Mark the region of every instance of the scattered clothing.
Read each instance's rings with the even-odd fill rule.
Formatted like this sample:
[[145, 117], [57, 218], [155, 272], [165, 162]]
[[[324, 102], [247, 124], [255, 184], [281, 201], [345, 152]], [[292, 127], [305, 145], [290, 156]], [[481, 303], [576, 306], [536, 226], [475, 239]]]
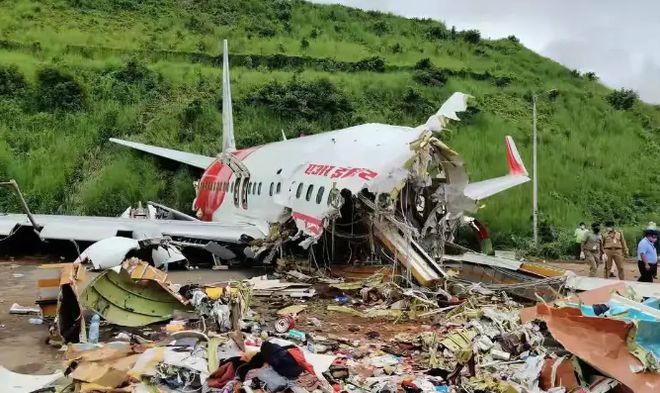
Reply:
[[269, 364], [276, 372], [285, 377], [292, 379], [296, 378], [305, 370], [298, 363], [292, 354], [285, 348], [276, 344], [266, 341], [261, 345], [261, 353], [265, 362]]
[[259, 381], [263, 382], [265, 391], [272, 393], [279, 392], [286, 389], [289, 385], [289, 381], [277, 372], [271, 367], [263, 367], [256, 372], [256, 377]]

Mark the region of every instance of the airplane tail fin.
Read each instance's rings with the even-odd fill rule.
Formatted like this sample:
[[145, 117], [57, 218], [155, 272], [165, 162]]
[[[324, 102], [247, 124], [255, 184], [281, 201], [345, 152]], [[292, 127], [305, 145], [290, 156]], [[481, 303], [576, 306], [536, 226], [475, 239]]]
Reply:
[[506, 143], [508, 168], [508, 175], [468, 184], [464, 190], [464, 195], [473, 200], [478, 201], [508, 189], [524, 183], [530, 180], [528, 173], [518, 151], [514, 141], [510, 136], [506, 136]]
[[223, 128], [223, 143], [222, 150], [223, 152], [227, 151], [228, 152], [236, 150], [234, 133], [230, 83], [228, 53], [228, 43], [226, 39], [223, 42], [223, 82], [222, 86], [223, 102], [222, 110]]
[[509, 175], [517, 175], [528, 176], [528, 173], [513, 139], [511, 136], [506, 136], [505, 138], [507, 150], [507, 156], [509, 171]]

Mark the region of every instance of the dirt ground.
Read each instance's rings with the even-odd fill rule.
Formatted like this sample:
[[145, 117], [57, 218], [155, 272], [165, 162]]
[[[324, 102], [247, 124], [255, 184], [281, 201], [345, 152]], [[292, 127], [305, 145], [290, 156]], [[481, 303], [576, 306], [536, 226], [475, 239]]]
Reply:
[[[560, 261], [552, 262], [549, 264], [568, 270], [572, 271], [579, 275], [585, 276], [589, 276], [589, 266], [583, 261], [570, 261], [566, 262]], [[625, 260], [625, 279], [631, 281], [636, 281], [640, 276], [636, 260], [632, 259]], [[604, 277], [604, 264], [601, 263], [598, 267], [597, 277]], [[657, 278], [654, 282], [660, 282]]]
[[[46, 325], [31, 325], [28, 321], [30, 316], [9, 314], [9, 309], [14, 302], [26, 306], [33, 306], [37, 293], [38, 266], [46, 261], [40, 260], [29, 261], [0, 261], [0, 281], [3, 285], [0, 295], [0, 365], [18, 373], [46, 374], [62, 368], [63, 353], [44, 343], [48, 335]], [[352, 340], [358, 340], [371, 331], [379, 331], [381, 339], [385, 340], [400, 332], [417, 331], [424, 327], [417, 322], [392, 324], [388, 322], [379, 323], [374, 321], [367, 322], [353, 316], [333, 314], [332, 317], [326, 315], [325, 306], [321, 303], [311, 305], [307, 315], [317, 317], [323, 324], [323, 333], [330, 332]], [[197, 282], [207, 283], [246, 278], [264, 273], [258, 270], [242, 270], [214, 271], [206, 269], [187, 271], [173, 271], [168, 274], [173, 282], [182, 284]], [[550, 262], [553, 265], [573, 271], [580, 275], [588, 275], [588, 267], [583, 262]], [[634, 259], [626, 262], [626, 279], [635, 281], [639, 276]], [[304, 319], [300, 322], [302, 331], [319, 330]], [[274, 311], [284, 305], [267, 305]], [[603, 267], [601, 264], [598, 275], [602, 276]]]

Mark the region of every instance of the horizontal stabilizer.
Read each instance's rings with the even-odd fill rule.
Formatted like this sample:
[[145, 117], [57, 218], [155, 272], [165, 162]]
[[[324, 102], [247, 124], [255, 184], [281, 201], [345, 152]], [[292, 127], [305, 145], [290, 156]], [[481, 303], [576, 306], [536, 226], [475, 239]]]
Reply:
[[110, 138], [111, 142], [161, 157], [165, 158], [201, 169], [206, 169], [216, 158], [166, 148], [118, 139], [114, 138]]
[[508, 175], [469, 184], [464, 188], [464, 195], [473, 200], [478, 201], [526, 182], [530, 180], [526, 169], [515, 144], [511, 136], [505, 138], [507, 150]]

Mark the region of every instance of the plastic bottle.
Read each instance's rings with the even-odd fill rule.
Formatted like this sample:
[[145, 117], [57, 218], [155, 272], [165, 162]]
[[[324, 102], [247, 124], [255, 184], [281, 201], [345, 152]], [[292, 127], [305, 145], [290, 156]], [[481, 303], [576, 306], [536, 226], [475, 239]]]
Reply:
[[88, 342], [94, 344], [98, 343], [99, 337], [99, 333], [100, 317], [98, 314], [94, 314], [91, 319], [88, 336]]
[[35, 325], [39, 325], [43, 324], [43, 319], [41, 318], [30, 318], [29, 321], [29, 323]]

